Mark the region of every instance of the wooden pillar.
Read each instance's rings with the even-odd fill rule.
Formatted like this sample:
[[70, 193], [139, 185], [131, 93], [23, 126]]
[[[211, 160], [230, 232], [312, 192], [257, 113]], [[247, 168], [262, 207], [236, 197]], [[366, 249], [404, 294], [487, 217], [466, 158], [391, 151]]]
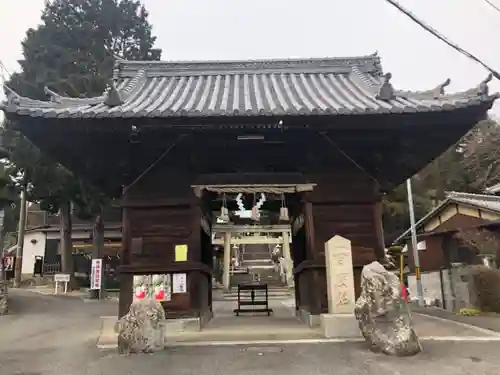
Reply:
[[382, 203], [380, 199], [374, 204], [374, 217], [373, 219], [376, 239], [375, 248], [375, 253], [378, 259], [382, 259], [385, 255], [385, 247], [384, 232], [382, 218]]
[[304, 307], [307, 293], [300, 291], [303, 289], [304, 285], [307, 286], [304, 273], [296, 274], [296, 267], [299, 267], [301, 263], [307, 259], [307, 252], [305, 244], [305, 235], [303, 226], [304, 222], [304, 210], [301, 193], [296, 193], [288, 198], [288, 205], [292, 215], [291, 225], [292, 245], [293, 275], [295, 290], [295, 303], [296, 313], [299, 314]]
[[[189, 224], [188, 253], [188, 261], [193, 262], [200, 263], [202, 258], [201, 254], [202, 250], [201, 237], [201, 223], [203, 215], [202, 208], [202, 191], [195, 189], [194, 193], [192, 193], [189, 202], [189, 213], [190, 217]], [[188, 284], [191, 308], [202, 313], [207, 309], [209, 297], [206, 277], [200, 271], [188, 272]]]
[[306, 250], [308, 259], [313, 259], [315, 256], [315, 234], [314, 227], [313, 208], [312, 203], [308, 199], [308, 194], [304, 193], [302, 198], [304, 218], [304, 225], [306, 237]]
[[[317, 263], [319, 255], [315, 245], [316, 238], [315, 237], [315, 233], [313, 211], [313, 204], [309, 199], [309, 195], [306, 191], [303, 195], [302, 203], [303, 201], [304, 222], [307, 259]], [[322, 288], [321, 287], [324, 283], [324, 279], [321, 279], [320, 271], [317, 269], [311, 269], [308, 271], [309, 288], [310, 292], [308, 296], [310, 313], [314, 315], [320, 314], [321, 312], [322, 299], [324, 299], [321, 292]]]
[[[122, 266], [130, 265], [131, 245], [131, 241], [130, 212], [130, 208], [123, 204], [126, 192], [124, 188], [122, 200], [122, 240], [120, 256], [120, 262]], [[119, 307], [118, 315], [121, 317], [128, 313], [131, 304], [133, 299], [133, 275], [129, 273], [122, 273], [120, 275], [120, 284]]]
[[202, 207], [201, 192], [197, 192], [191, 196], [190, 203], [190, 214], [191, 218], [190, 223], [190, 233], [188, 245], [188, 260], [195, 262], [201, 262], [201, 223], [203, 215]]

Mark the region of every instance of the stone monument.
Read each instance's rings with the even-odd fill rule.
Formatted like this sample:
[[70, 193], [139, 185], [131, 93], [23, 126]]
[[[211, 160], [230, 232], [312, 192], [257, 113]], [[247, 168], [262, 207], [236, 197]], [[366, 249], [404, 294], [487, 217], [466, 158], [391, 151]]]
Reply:
[[143, 352], [148, 353], [163, 349], [165, 348], [166, 341], [165, 332], [165, 327], [166, 319], [164, 309], [160, 303], [152, 299], [146, 298], [147, 299], [137, 300], [132, 303], [129, 312], [116, 322], [115, 330], [118, 334], [118, 348], [120, 352], [126, 354]]
[[373, 351], [398, 356], [407, 356], [416, 354], [421, 351], [421, 345], [414, 330], [409, 309], [401, 294], [401, 283], [397, 276], [388, 271], [378, 262], [373, 262], [363, 267], [361, 284], [362, 292], [356, 303], [355, 313], [358, 320], [360, 330]]
[[355, 297], [353, 267], [352, 257], [351, 242], [340, 236], [335, 236], [325, 243], [325, 253], [326, 273], [328, 300], [328, 314], [321, 314], [321, 325], [324, 331], [325, 337], [340, 337], [344, 338], [361, 337], [361, 335], [354, 312], [355, 306]]

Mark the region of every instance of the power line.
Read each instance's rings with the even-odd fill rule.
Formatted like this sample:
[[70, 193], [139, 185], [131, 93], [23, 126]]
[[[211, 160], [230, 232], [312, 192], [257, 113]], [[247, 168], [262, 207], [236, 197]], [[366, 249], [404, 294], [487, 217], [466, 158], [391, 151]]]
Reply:
[[484, 0], [486, 3], [498, 12], [500, 13], [500, 7], [496, 6], [494, 3], [489, 0]]
[[[11, 75], [9, 71], [4, 64], [0, 58], [0, 79], [5, 83]], [[7, 75], [7, 79], [6, 77]]]
[[11, 75], [5, 65], [1, 59], [0, 60], [0, 67], [3, 71], [9, 75]]
[[0, 89], [6, 90], [10, 90], [9, 89], [6, 84], [6, 83], [11, 76], [10, 72], [9, 71], [6, 67], [4, 63], [0, 59]]
[[394, 0], [385, 0], [390, 4], [395, 7], [406, 16], [416, 23], [425, 30], [445, 43], [463, 55], [469, 58], [483, 66], [487, 70], [496, 78], [500, 80], [500, 73], [488, 65], [479, 58], [465, 50], [456, 44], [451, 41], [432, 27], [426, 24], [417, 17]]

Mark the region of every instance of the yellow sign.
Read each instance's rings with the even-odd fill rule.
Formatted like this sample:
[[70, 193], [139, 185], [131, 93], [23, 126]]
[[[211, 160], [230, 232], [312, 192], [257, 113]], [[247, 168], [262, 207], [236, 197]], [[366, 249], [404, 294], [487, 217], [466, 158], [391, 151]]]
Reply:
[[176, 245], [175, 248], [175, 261], [178, 262], [184, 262], [188, 260], [187, 258], [188, 252], [188, 246], [185, 244], [181, 245]]

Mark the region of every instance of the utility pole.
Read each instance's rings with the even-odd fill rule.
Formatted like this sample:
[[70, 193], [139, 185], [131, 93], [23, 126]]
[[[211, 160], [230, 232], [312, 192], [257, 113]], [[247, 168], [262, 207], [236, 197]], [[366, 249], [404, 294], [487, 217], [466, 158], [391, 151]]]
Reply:
[[404, 254], [402, 250], [399, 255], [399, 260], [400, 276], [400, 280], [403, 285], [404, 281]]
[[24, 185], [21, 191], [20, 208], [20, 213], [18, 229], [18, 234], [16, 251], [14, 287], [18, 289], [21, 285], [22, 263], [23, 256], [24, 242], [25, 231], [26, 223], [27, 199], [25, 186]]
[[[10, 182], [10, 178], [7, 172], [5, 164], [2, 163], [3, 168], [0, 168], [1, 171], [0, 176], [0, 187], [2, 188], [0, 192], [0, 283], [6, 280], [5, 263], [5, 251], [4, 247], [5, 237], [5, 230], [4, 226], [5, 218], [5, 208], [13, 202], [10, 189], [9, 188]], [[10, 151], [6, 148], [6, 144], [3, 130], [0, 134], [0, 160], [4, 160], [10, 156]]]
[[424, 306], [423, 289], [421, 279], [420, 267], [419, 256], [417, 246], [417, 240], [415, 219], [414, 210], [412, 191], [411, 182], [411, 178], [406, 180], [407, 189], [410, 221], [411, 241], [415, 268], [416, 282], [417, 286], [418, 302], [419, 306]]

